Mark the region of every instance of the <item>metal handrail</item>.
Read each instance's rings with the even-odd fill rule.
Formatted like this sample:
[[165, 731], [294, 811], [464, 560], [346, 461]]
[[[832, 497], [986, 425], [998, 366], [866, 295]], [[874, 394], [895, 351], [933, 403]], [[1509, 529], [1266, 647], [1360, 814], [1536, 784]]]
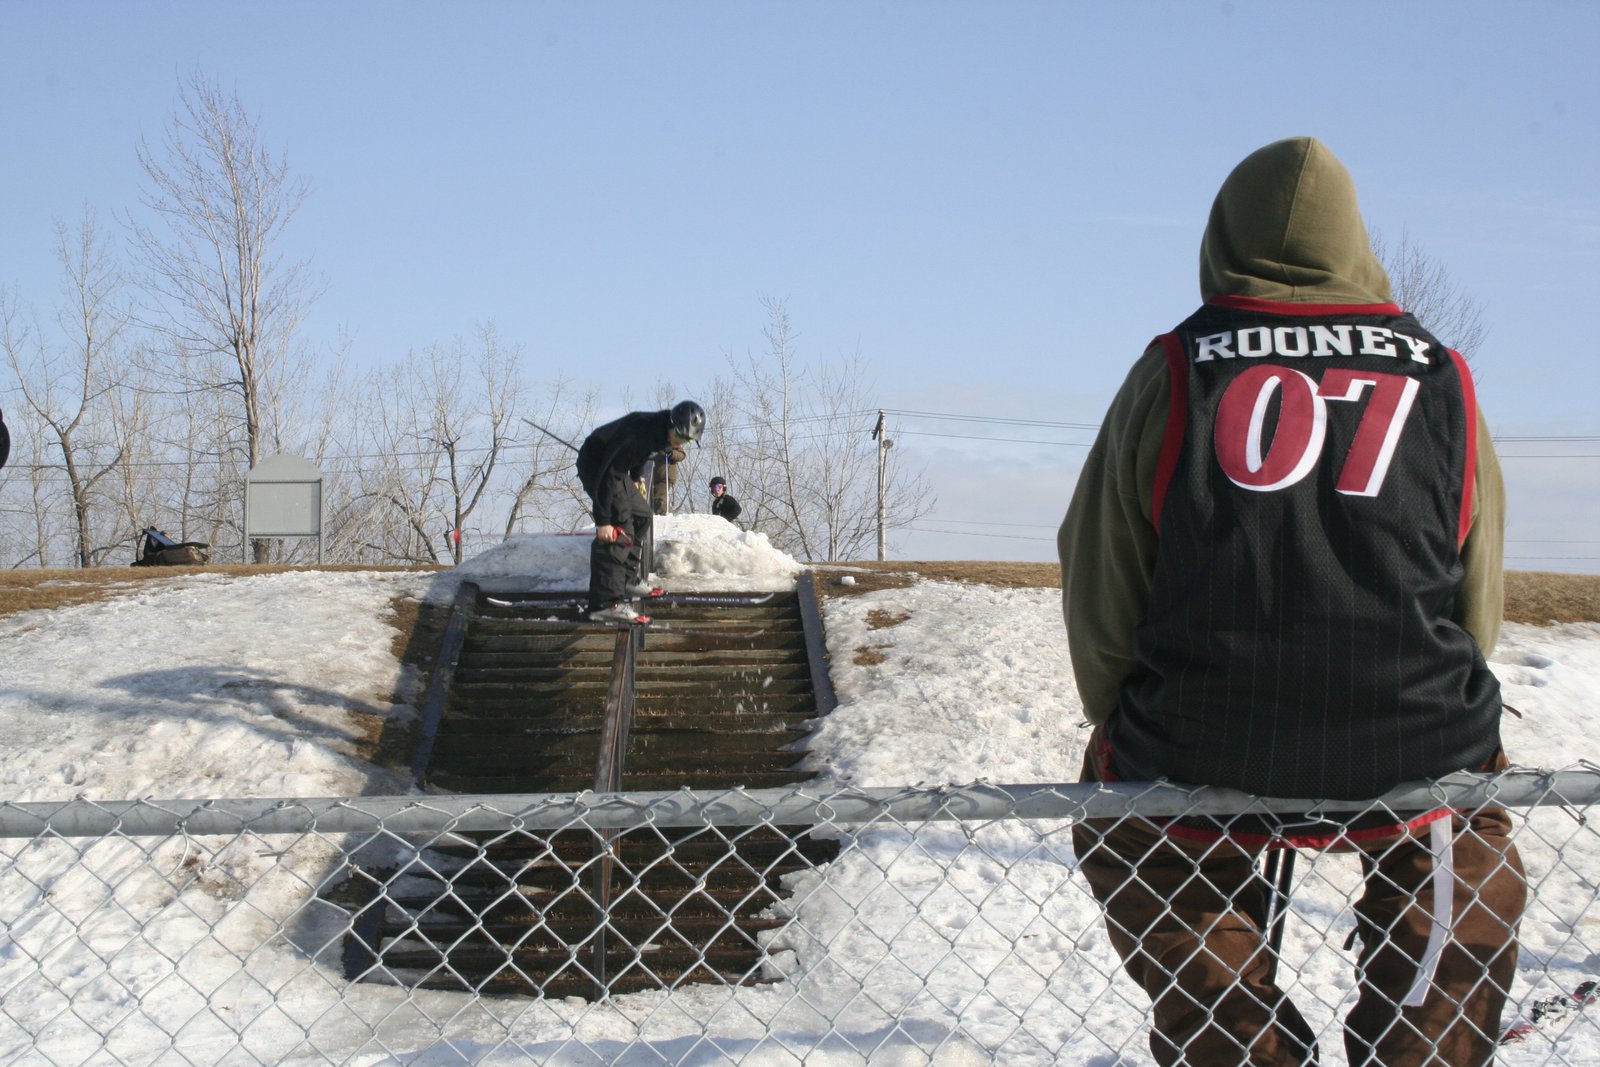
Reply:
[[[644, 633], [630, 626], [616, 635], [611, 672], [596, 766], [595, 787], [598, 792], [616, 792], [621, 790], [627, 749], [633, 721], [637, 657], [643, 643]], [[619, 827], [602, 828], [597, 834], [594, 879], [595, 926], [592, 943], [593, 963], [591, 973], [598, 999], [607, 996], [609, 988], [606, 960], [613, 874], [616, 860], [616, 843], [624, 831]]]
[[838, 703], [832, 684], [821, 609], [814, 571], [808, 570], [799, 575], [796, 585], [796, 597], [801, 616], [809, 670], [815, 702], [816, 717], [820, 718], [831, 713]]
[[410, 768], [413, 781], [419, 784], [423, 783], [463, 649], [470, 619], [481, 590], [475, 582], [462, 581], [456, 592], [426, 695], [422, 703], [417, 740], [413, 747]]

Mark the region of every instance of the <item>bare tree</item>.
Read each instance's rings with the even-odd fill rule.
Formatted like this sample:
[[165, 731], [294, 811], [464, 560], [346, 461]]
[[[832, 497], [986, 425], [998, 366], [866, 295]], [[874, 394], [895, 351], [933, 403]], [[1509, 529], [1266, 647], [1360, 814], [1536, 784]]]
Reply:
[[[304, 262], [285, 263], [278, 257], [284, 232], [307, 194], [306, 182], [291, 177], [286, 160], [265, 147], [256, 121], [237, 99], [198, 73], [179, 88], [179, 103], [160, 151], [143, 142], [137, 155], [148, 182], [141, 201], [159, 222], [158, 226], [130, 223], [151, 303], [149, 324], [167, 338], [175, 355], [187, 356], [181, 389], [224, 395], [225, 447], [233, 455], [221, 472], [230, 507], [237, 499], [240, 474], [258, 462], [279, 426], [273, 401], [291, 366], [295, 333], [316, 293], [307, 280]], [[253, 558], [261, 559], [266, 546], [256, 545]]]
[[466, 356], [459, 346], [441, 364], [438, 352], [433, 353], [433, 442], [444, 455], [450, 526], [447, 546], [455, 564], [462, 561], [466, 524], [494, 484], [495, 470], [510, 446], [518, 443], [520, 423], [516, 421], [525, 390], [518, 367], [520, 351], [503, 347], [492, 323], [479, 328], [478, 349], [470, 361], [478, 374], [471, 385], [478, 390], [476, 405], [460, 397], [460, 372]]
[[140, 360], [130, 358], [123, 366], [124, 376], [120, 387], [107, 393], [109, 423], [122, 446], [116, 461], [116, 506], [126, 533], [128, 546], [136, 552], [140, 530], [151, 525], [161, 525], [166, 482], [161, 475], [169, 469], [156, 449], [152, 431], [154, 414], [153, 395], [147, 384]]
[[791, 461], [794, 434], [799, 431], [801, 411], [797, 409], [798, 370], [795, 349], [798, 338], [783, 302], [765, 295], [760, 299], [769, 319], [762, 332], [767, 344], [765, 361], [749, 353], [741, 363], [728, 356], [735, 383], [726, 391], [740, 417], [734, 422], [732, 412], [714, 411], [712, 427], [726, 427], [724, 448], [729, 467], [737, 469], [739, 482], [746, 486], [745, 520], [751, 527], [763, 529], [779, 546], [798, 551], [806, 559], [817, 559], [800, 513], [796, 474]]
[[354, 378], [348, 377], [350, 338], [340, 336], [331, 367], [312, 384], [296, 391], [300, 402], [283, 406], [295, 414], [294, 424], [302, 430], [289, 450], [311, 461], [323, 474], [323, 533], [321, 546], [313, 538], [275, 541], [284, 561], [309, 563], [313, 554], [320, 551], [327, 562], [385, 562], [379, 558], [369, 558], [361, 551], [356, 519], [361, 513], [359, 472], [351, 468], [350, 451], [355, 444], [350, 413], [365, 401]]
[[[388, 557], [414, 562], [460, 561], [465, 553], [470, 520], [482, 510], [495, 513], [519, 495], [506, 461], [509, 451], [523, 442], [524, 428], [518, 416], [525, 397], [517, 349], [503, 344], [493, 324], [480, 327], [474, 348], [459, 340], [448, 346], [436, 344], [408, 355], [404, 363], [375, 372], [368, 387], [357, 508], [350, 513], [362, 521], [366, 546]], [[503, 513], [490, 519], [498, 530]]]
[[[714, 390], [713, 455], [728, 468], [721, 472], [741, 485], [742, 523], [766, 533], [777, 546], [805, 560], [859, 559], [875, 550], [877, 513], [877, 448], [870, 436], [878, 408], [870, 396], [867, 369], [859, 351], [834, 364], [802, 368], [796, 355], [797, 334], [783, 302], [766, 296], [761, 301], [767, 313], [765, 360], [750, 354], [742, 362], [728, 356], [735, 380]], [[890, 461], [886, 510], [890, 528], [906, 527], [931, 510], [934, 502], [919, 474], [909, 474]]]
[[1396, 302], [1400, 307], [1416, 316], [1424, 327], [1470, 362], [1487, 334], [1479, 302], [1456, 286], [1443, 263], [1417, 246], [1403, 229], [1397, 245], [1391, 248], [1377, 229], [1371, 229], [1371, 242], [1374, 252], [1388, 273]]
[[51, 565], [53, 545], [62, 526], [60, 515], [67, 496], [52, 488], [51, 467], [41, 453], [40, 444], [46, 433], [45, 426], [31, 407], [8, 401], [6, 407], [12, 447], [8, 463], [0, 474], [0, 544], [5, 546], [5, 566], [13, 569], [31, 565], [45, 567]]
[[[172, 412], [163, 420], [165, 453], [184, 458], [173, 474], [175, 488], [168, 498], [174, 501], [180, 527], [188, 539], [205, 540], [214, 546], [243, 543], [243, 512], [236, 507], [232, 488], [244, 475], [229, 431], [228, 398], [220, 392], [205, 390], [183, 390], [172, 397]], [[193, 360], [186, 352], [163, 363], [176, 378], [187, 379], [196, 373], [189, 367]]]
[[529, 456], [524, 475], [508, 509], [504, 531], [507, 538], [513, 535], [527, 518], [534, 517], [547, 526], [565, 530], [575, 530], [586, 518], [581, 493], [576, 491], [575, 454], [572, 447], [583, 435], [582, 427], [592, 425], [598, 398], [592, 389], [580, 398], [577, 412], [569, 412], [567, 396], [572, 382], [561, 376], [548, 385], [540, 412], [534, 419], [538, 424], [531, 434], [522, 435]]
[[440, 477], [440, 452], [430, 444], [428, 403], [419, 385], [424, 371], [414, 351], [401, 363], [373, 370], [365, 390], [368, 400], [361, 408], [361, 437], [354, 460], [361, 489], [348, 519], [360, 522], [359, 541], [363, 549], [385, 559], [416, 563], [438, 563], [442, 522], [436, 530], [434, 518], [438, 511], [434, 498]]
[[110, 432], [110, 397], [121, 385], [118, 345], [127, 318], [115, 305], [121, 280], [101, 241], [93, 214], [86, 210], [78, 230], [71, 234], [64, 225], [57, 225], [57, 256], [64, 270], [66, 295], [55, 316], [61, 339], [57, 344], [23, 321], [23, 314], [8, 300], [0, 300], [0, 348], [18, 383], [18, 391], [45, 428], [60, 459], [70, 501], [75, 562], [85, 569], [101, 561], [112, 546], [101, 542], [106, 535], [115, 543], [116, 534], [95, 528], [111, 526], [98, 507], [102, 484], [118, 473], [131, 442]]

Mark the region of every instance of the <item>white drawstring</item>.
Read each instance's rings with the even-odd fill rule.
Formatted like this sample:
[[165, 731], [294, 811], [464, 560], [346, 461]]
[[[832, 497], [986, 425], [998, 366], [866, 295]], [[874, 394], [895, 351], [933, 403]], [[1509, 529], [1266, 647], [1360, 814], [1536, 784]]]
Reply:
[[1453, 900], [1454, 894], [1452, 817], [1447, 816], [1432, 822], [1430, 826], [1430, 843], [1434, 860], [1432, 883], [1433, 910], [1430, 934], [1419, 965], [1417, 976], [1401, 1007], [1418, 1007], [1422, 1005], [1433, 981], [1444, 945], [1453, 925]]

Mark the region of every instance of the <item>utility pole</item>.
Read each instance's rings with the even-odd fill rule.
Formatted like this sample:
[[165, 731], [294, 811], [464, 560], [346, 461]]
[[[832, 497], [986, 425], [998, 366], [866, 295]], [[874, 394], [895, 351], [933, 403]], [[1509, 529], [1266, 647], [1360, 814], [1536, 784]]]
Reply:
[[877, 479], [878, 485], [877, 508], [877, 561], [886, 561], [886, 459], [888, 450], [892, 447], [892, 441], [886, 436], [886, 417], [884, 411], [880, 409], [872, 437], [878, 441], [877, 458]]

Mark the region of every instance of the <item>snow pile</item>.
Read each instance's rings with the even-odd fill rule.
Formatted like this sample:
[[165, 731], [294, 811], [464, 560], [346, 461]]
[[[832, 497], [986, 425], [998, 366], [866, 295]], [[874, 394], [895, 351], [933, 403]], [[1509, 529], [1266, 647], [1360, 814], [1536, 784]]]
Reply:
[[[714, 515], [688, 514], [655, 517], [655, 574], [672, 591], [762, 590], [779, 591], [792, 588], [802, 565], [772, 545], [766, 534], [743, 530]], [[450, 574], [473, 581], [486, 589], [587, 590], [589, 579], [589, 560], [593, 526], [573, 534], [532, 534], [515, 536], [454, 568]]]
[[[552, 590], [581, 590], [587, 588], [589, 573], [589, 549], [593, 529], [587, 534], [530, 534], [514, 535], [499, 545], [464, 561], [449, 572], [450, 576], [471, 580], [487, 588], [509, 587], [516, 584]], [[520, 579], [517, 584], [505, 579]]]
[[715, 590], [740, 589], [781, 591], [792, 587], [803, 566], [773, 545], [765, 533], [745, 531], [717, 516], [691, 514], [661, 517], [656, 520], [655, 572], [674, 590]]
[[980, 780], [1000, 782], [1075, 782], [1087, 734], [1061, 628], [1060, 593], [1055, 589], [1002, 589], [978, 585], [926, 581], [904, 588], [827, 601], [826, 624], [831, 676], [842, 703], [816, 726], [806, 743], [817, 773], [863, 787], [962, 784]]
[[392, 597], [420, 594], [432, 576], [414, 573], [298, 572], [240, 578], [218, 574], [198, 574], [132, 584], [128, 595], [84, 605], [0, 617], [0, 732], [7, 750], [0, 766], [0, 798], [13, 801], [60, 800], [82, 793], [93, 798], [354, 795], [405, 790], [410, 786], [358, 757], [356, 735], [379, 729], [402, 682], [392, 645], [398, 631], [388, 622]]

